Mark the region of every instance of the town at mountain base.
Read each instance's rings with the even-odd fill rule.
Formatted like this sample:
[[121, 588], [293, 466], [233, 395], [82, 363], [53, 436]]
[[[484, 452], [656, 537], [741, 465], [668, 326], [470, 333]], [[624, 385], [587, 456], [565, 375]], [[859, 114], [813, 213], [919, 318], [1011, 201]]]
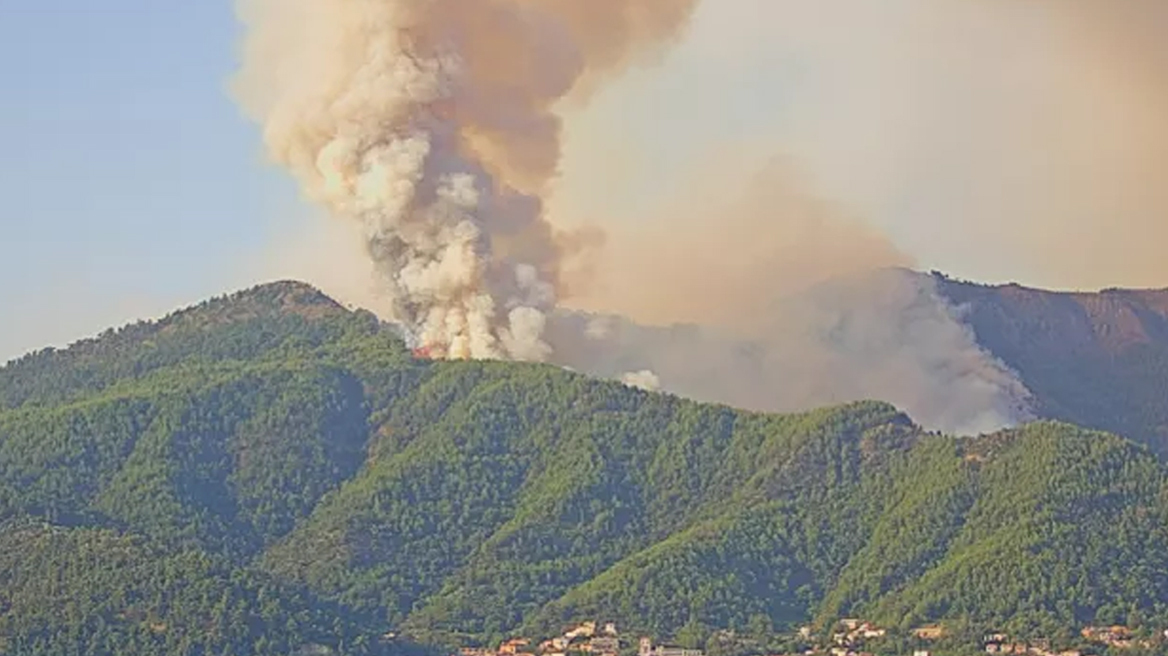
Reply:
[[[414, 358], [392, 329], [365, 312], [351, 312], [304, 284], [278, 283], [215, 299], [162, 320], [114, 330], [65, 350], [42, 350], [0, 370], [0, 654], [365, 654], [496, 649], [520, 635], [536, 647], [584, 621], [615, 622], [622, 630], [617, 653], [637, 652], [640, 638], [720, 656], [837, 650], [878, 653], [983, 653], [989, 649], [1043, 653], [1159, 650], [1168, 619], [1168, 472], [1153, 450], [1126, 438], [1048, 421], [973, 439], [925, 433], [892, 406], [870, 401], [786, 416], [742, 412], [590, 379], [550, 366], [492, 362], [433, 362]], [[883, 635], [846, 638], [864, 624]]]
[[[787, 654], [793, 655], [828, 654], [832, 656], [873, 656], [877, 654], [899, 654], [917, 656], [950, 653], [1014, 654], [1036, 656], [1077, 656], [1111, 650], [1126, 654], [1145, 652], [1157, 653], [1168, 645], [1168, 631], [1140, 637], [1138, 632], [1125, 626], [1083, 627], [1076, 647], [1055, 648], [1048, 639], [1017, 640], [1004, 633], [986, 633], [982, 635], [954, 634], [941, 624], [926, 625], [907, 632], [885, 629], [862, 619], [844, 618], [817, 631], [815, 626], [807, 625], [786, 633], [768, 631], [754, 635], [725, 630], [715, 632], [707, 642], [710, 656], [740, 653], [765, 653], [777, 656]], [[541, 641], [525, 637], [510, 638], [495, 648], [461, 648], [456, 656], [634, 656], [706, 656], [704, 649], [657, 645], [648, 636], [631, 641], [620, 636], [615, 622], [605, 622], [601, 630], [597, 621], [585, 621], [555, 637]]]

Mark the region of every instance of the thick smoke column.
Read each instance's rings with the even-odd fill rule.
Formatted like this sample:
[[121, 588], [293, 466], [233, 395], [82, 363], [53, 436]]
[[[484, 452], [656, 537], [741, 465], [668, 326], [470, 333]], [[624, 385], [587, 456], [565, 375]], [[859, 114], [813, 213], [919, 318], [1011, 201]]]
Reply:
[[543, 336], [547, 311], [555, 305], [566, 243], [545, 220], [542, 197], [559, 164], [561, 122], [554, 108], [560, 100], [598, 84], [652, 46], [665, 42], [684, 25], [696, 0], [240, 0], [240, 13], [249, 30], [237, 91], [248, 112], [263, 125], [269, 154], [293, 173], [309, 198], [360, 228], [395, 315], [433, 357], [544, 360], [550, 353]]

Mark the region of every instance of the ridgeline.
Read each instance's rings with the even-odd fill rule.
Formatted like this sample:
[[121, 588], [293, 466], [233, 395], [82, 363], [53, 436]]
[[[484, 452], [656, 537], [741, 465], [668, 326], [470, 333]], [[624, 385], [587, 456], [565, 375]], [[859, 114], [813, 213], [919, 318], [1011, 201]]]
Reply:
[[518, 632], [550, 633], [584, 617], [617, 617], [629, 631], [700, 645], [718, 629], [765, 633], [857, 615], [903, 630], [937, 621], [973, 634], [991, 629], [1068, 639], [1086, 624], [1168, 625], [1168, 470], [1147, 447], [1112, 435], [1047, 421], [976, 439], [924, 433], [893, 407], [872, 401], [788, 416], [748, 413], [597, 381], [551, 366], [488, 362], [433, 362], [414, 359], [393, 331], [368, 313], [348, 311], [308, 286], [279, 282], [210, 301], [162, 320], [127, 327], [65, 349], [38, 351], [0, 370], [0, 654], [287, 654], [315, 646], [347, 654], [396, 654], [438, 646], [487, 644]]

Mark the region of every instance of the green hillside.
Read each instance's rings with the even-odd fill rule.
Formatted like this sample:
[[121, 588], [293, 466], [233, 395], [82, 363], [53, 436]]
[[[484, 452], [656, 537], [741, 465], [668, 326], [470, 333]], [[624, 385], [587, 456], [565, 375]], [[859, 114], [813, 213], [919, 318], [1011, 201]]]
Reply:
[[554, 367], [498, 363], [436, 363], [413, 360], [392, 331], [367, 313], [349, 312], [307, 286], [279, 283], [220, 298], [154, 323], [139, 324], [63, 350], [33, 353], [0, 371], [0, 654], [287, 654], [311, 644], [348, 654], [399, 653], [415, 645], [485, 644], [520, 630], [540, 633], [591, 616], [617, 619], [627, 630], [702, 644], [718, 628], [760, 634], [852, 614], [904, 629], [942, 619], [973, 630], [1002, 628], [1024, 635], [1062, 636], [1091, 621], [1168, 627], [1168, 470], [1144, 446], [1053, 422], [974, 440], [925, 434], [889, 405], [864, 403], [788, 416], [752, 414], [596, 381]]

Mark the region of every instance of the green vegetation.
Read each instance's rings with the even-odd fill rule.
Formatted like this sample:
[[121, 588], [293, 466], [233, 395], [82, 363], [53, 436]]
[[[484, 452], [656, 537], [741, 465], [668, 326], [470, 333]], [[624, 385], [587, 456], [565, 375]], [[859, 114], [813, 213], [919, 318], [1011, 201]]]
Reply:
[[336, 606], [313, 599], [310, 593], [233, 567], [227, 560], [198, 551], [158, 549], [141, 540], [108, 529], [55, 527], [20, 521], [0, 529], [0, 587], [3, 591], [0, 629], [6, 654], [211, 654], [230, 653], [287, 654], [304, 645], [333, 644], [351, 653], [370, 653], [369, 642], [362, 625]]
[[583, 617], [617, 618], [629, 630], [707, 647], [718, 655], [722, 628], [756, 636], [853, 614], [902, 629], [937, 620], [971, 632], [994, 628], [1024, 635], [1064, 636], [1089, 621], [1168, 627], [1168, 470], [1145, 448], [1116, 437], [1049, 422], [975, 440], [925, 434], [885, 403], [863, 403], [789, 416], [755, 414], [655, 395], [542, 365], [415, 362], [392, 331], [365, 313], [350, 313], [308, 287], [283, 282], [222, 298], [152, 324], [140, 324], [64, 350], [35, 353], [0, 370], [0, 654], [288, 654], [315, 644], [346, 654], [400, 653], [411, 645], [382, 637], [393, 631], [425, 644], [487, 643], [519, 630], [542, 633]]

